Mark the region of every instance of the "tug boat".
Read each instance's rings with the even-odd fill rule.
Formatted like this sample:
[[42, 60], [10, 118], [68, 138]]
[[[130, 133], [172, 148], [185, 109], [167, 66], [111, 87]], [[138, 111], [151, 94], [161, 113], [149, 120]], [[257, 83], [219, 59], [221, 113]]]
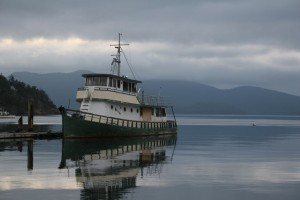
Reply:
[[[121, 60], [121, 53], [123, 53], [122, 45], [129, 45], [120, 43], [122, 33], [119, 36], [118, 44], [114, 45], [118, 52], [113, 59], [111, 68], [112, 74], [102, 74], [94, 73], [81, 75], [85, 78], [85, 86], [77, 90], [76, 101], [80, 103], [80, 110], [67, 109], [63, 107], [58, 107], [62, 116], [62, 129], [64, 138], [83, 138], [106, 137], [141, 136], [173, 134], [177, 134], [177, 125], [173, 107], [165, 104], [165, 99], [161, 96], [148, 96], [144, 95], [144, 91], [140, 93], [138, 86], [141, 82], [135, 79], [130, 79], [126, 76], [121, 76], [120, 68]], [[167, 117], [168, 108], [173, 116], [172, 120]]]

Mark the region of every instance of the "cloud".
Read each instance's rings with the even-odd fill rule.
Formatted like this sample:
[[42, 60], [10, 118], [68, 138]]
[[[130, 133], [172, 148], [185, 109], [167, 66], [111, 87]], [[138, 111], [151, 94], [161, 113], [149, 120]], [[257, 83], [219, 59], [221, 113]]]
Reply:
[[109, 60], [103, 57], [105, 54], [109, 54], [108, 50], [109, 46], [108, 41], [96, 40], [98, 41], [90, 41], [79, 38], [71, 37], [72, 38], [59, 39], [33, 38], [21, 41], [17, 41], [10, 38], [0, 40], [0, 54], [1, 52], [0, 65], [2, 66], [2, 70], [10, 72], [25, 69], [29, 71], [42, 72], [52, 72], [56, 71], [67, 72], [73, 71], [77, 69], [83, 69], [87, 67], [94, 68], [103, 62], [102, 60]]
[[[91, 0], [87, 2], [80, 0], [68, 1], [68, 0], [44, 2], [33, 0], [26, 1], [4, 0], [1, 6], [0, 23], [5, 25], [6, 29], [1, 29], [1, 35], [12, 36], [17, 38], [38, 37], [42, 36], [49, 37], [67, 37], [73, 35], [85, 38], [103, 38], [108, 39], [112, 37], [112, 33], [123, 32], [139, 40], [146, 40], [169, 41], [183, 43], [193, 43], [199, 41], [222, 42], [222, 43], [235, 42], [249, 42], [257, 41], [275, 43], [280, 36], [280, 43], [284, 42], [290, 45], [299, 45], [297, 34], [299, 30], [298, 22], [300, 15], [298, 11], [300, 4], [298, 0], [288, 0], [283, 2], [279, 0], [265, 0], [241, 1], [233, 0], [221, 1], [217, 0], [213, 1], [209, 0], [194, 1], [190, 0], [188, 2], [176, 1], [161, 1], [155, 0], [150, 2], [146, 1], [118, 1], [112, 2]], [[290, 37], [284, 37], [288, 32]]]
[[[67, 0], [42, 2], [35, 0], [22, 1], [18, 0], [1, 0], [0, 5], [0, 60], [1, 73], [7, 74], [17, 71], [58, 72], [68, 72], [80, 69], [86, 69], [99, 72], [102, 70], [109, 71], [111, 59], [110, 55], [115, 51], [108, 46], [117, 38], [117, 33], [122, 32], [130, 45], [125, 49], [130, 61], [142, 79], [158, 78], [194, 80], [220, 87], [230, 87], [247, 84], [276, 89], [300, 95], [300, 91], [296, 87], [300, 82], [294, 78], [300, 75], [300, 62], [299, 58], [300, 46], [299, 36], [300, 4], [299, 0], [241, 0], [190, 0], [186, 2], [174, 0], [157, 1], [97, 1]], [[128, 69], [124, 68], [124, 73], [129, 73]]]

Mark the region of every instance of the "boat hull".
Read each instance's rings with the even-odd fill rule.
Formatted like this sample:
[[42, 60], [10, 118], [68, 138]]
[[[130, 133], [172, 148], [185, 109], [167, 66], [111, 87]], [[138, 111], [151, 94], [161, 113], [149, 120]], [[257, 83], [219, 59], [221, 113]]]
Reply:
[[160, 135], [177, 134], [177, 128], [176, 123], [169, 123], [165, 125], [159, 125], [159, 123], [155, 124], [156, 123], [151, 123], [145, 124], [139, 127], [128, 127], [111, 124], [100, 123], [98, 122], [90, 121], [77, 117], [70, 116], [66, 114], [62, 114], [63, 130], [63, 134], [64, 138], [85, 138], [108, 137], [132, 137], [141, 136]]

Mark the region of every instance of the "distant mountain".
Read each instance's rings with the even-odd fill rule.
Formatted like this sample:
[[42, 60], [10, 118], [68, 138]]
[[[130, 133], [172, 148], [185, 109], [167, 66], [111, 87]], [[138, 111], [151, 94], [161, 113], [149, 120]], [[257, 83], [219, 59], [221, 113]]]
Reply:
[[[142, 85], [142, 90], [145, 90], [145, 94], [167, 96], [167, 100], [169, 103], [174, 105], [176, 113], [205, 114], [255, 114], [260, 115], [264, 114], [281, 115], [293, 115], [300, 114], [300, 97], [284, 93], [257, 87], [246, 86], [229, 89], [218, 89], [201, 83], [185, 81], [153, 80], [144, 81]], [[79, 104], [75, 102], [76, 90], [84, 85], [84, 78], [80, 77], [82, 73], [91, 73], [88, 71], [77, 71], [72, 73], [37, 74], [25, 72], [13, 73], [14, 77], [27, 83], [38, 87], [46, 91], [57, 106], [61, 105], [68, 106], [69, 99], [70, 101], [71, 108], [78, 108]]]
[[257, 87], [247, 86], [238, 87], [231, 89], [219, 89], [199, 83], [182, 81], [145, 81], [144, 84], [149, 88], [155, 88], [158, 92], [160, 87], [161, 93], [167, 95], [172, 102], [176, 107], [176, 111], [180, 113], [207, 114], [247, 114], [268, 115], [266, 114], [275, 115], [295, 115], [300, 114], [300, 97], [284, 93]]
[[49, 98], [45, 91], [29, 85], [17, 80], [12, 76], [9, 77], [9, 80], [2, 75], [0, 75], [0, 109], [7, 111], [12, 114], [17, 115], [23, 115], [28, 113], [28, 101], [33, 100], [34, 114], [41, 115], [58, 114], [58, 111], [55, 105]]

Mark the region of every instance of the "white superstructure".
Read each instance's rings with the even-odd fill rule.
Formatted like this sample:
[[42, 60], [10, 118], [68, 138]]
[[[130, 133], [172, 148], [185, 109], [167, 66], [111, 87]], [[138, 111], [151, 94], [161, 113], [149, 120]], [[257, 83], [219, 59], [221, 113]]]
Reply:
[[119, 34], [119, 45], [114, 45], [118, 50], [112, 63], [113, 67], [113, 71], [117, 71], [117, 74], [83, 74], [83, 77], [86, 79], [85, 86], [77, 91], [76, 99], [80, 104], [80, 111], [108, 117], [137, 121], [154, 122], [167, 122], [166, 111], [166, 106], [161, 103], [157, 97], [155, 101], [144, 101], [144, 95], [140, 101], [138, 98], [137, 85], [140, 81], [128, 78], [120, 75], [120, 57], [121, 49], [120, 38], [121, 34]]
[[85, 87], [78, 90], [77, 93], [76, 100], [81, 103], [80, 111], [87, 112], [99, 115], [102, 115], [110, 117], [119, 118], [138, 121], [142, 121], [142, 118], [140, 110], [141, 109], [141, 105], [137, 97], [137, 83], [140, 83], [140, 81], [133, 80], [122, 77], [120, 77], [110, 74], [85, 74], [82, 76], [86, 78], [86, 82]]

